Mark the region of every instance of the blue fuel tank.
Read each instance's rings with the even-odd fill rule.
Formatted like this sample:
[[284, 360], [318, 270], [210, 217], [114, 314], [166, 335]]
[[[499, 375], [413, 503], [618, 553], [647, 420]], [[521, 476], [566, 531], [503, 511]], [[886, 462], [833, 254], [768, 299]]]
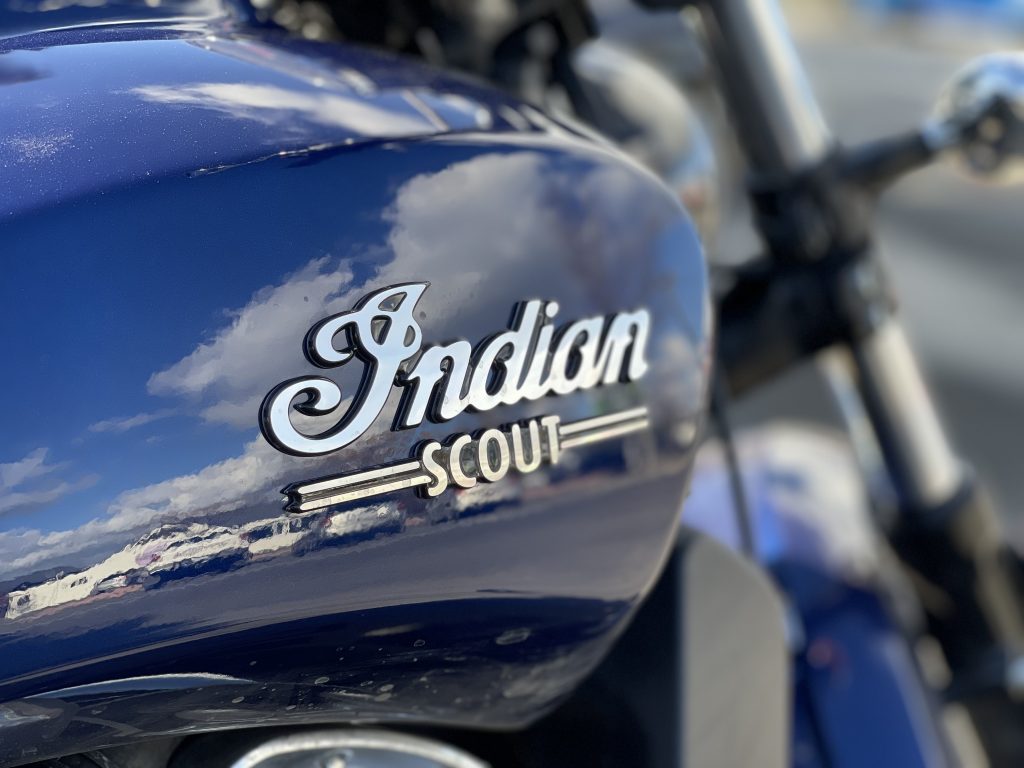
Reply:
[[133, 20], [9, 33], [0, 40], [0, 404], [0, 763], [18, 763], [152, 736], [267, 724], [370, 721], [510, 728], [534, 720], [574, 687], [601, 658], [656, 577], [673, 540], [704, 408], [710, 359], [707, 278], [694, 227], [670, 191], [611, 147], [483, 86], [361, 48], [293, 41], [215, 13], [206, 18]]

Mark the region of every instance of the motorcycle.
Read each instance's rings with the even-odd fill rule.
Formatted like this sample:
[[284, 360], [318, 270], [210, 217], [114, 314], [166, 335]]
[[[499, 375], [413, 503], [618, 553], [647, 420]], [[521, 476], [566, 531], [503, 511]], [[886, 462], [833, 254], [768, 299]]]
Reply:
[[[986, 179], [1013, 180], [1024, 143], [1024, 56], [986, 56], [958, 75], [921, 128], [862, 147], [838, 147], [820, 116], [777, 7], [766, 0], [646, 1], [641, 11], [570, 1], [468, 3], [148, 0], [144, 4], [36, 2], [0, 6], [0, 203], [3, 438], [0, 459], [0, 764], [121, 768], [241, 767], [456, 768], [552, 766], [1013, 765], [1024, 755], [1019, 699], [1024, 623], [1020, 563], [982, 489], [943, 433], [872, 246], [871, 205], [891, 182], [948, 155]], [[735, 433], [730, 402], [810, 358], [820, 359], [845, 414], [859, 466], [835, 439], [797, 428]], [[750, 202], [764, 255], [746, 262], [713, 259], [721, 201]], [[655, 12], [660, 36], [628, 25]]]

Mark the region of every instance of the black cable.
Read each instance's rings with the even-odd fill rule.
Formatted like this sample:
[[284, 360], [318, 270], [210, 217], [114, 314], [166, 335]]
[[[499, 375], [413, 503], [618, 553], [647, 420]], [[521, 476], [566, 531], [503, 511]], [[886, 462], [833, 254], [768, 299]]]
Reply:
[[753, 559], [756, 555], [752, 518], [748, 499], [741, 472], [740, 464], [734, 441], [728, 412], [729, 404], [729, 396], [721, 370], [717, 366], [712, 382], [710, 413], [721, 441], [730, 479], [730, 488], [733, 498], [741, 546], [744, 553]]

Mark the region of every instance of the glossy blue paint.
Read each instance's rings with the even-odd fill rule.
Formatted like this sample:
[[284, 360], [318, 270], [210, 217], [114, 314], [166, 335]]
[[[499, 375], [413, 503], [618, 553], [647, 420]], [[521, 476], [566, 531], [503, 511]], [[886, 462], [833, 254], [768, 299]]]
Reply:
[[[0, 38], [0, 124], [1, 359], [0, 402], [7, 404], [0, 453], [0, 762], [25, 760], [165, 733], [266, 723], [373, 720], [503, 726], [525, 723], [551, 706], [595, 664], [649, 587], [671, 543], [705, 394], [709, 333], [704, 265], [692, 226], [669, 191], [623, 157], [498, 94], [393, 58], [351, 48], [291, 42], [217, 19], [82, 28]], [[360, 442], [333, 456], [309, 460], [277, 453], [257, 432], [257, 412], [262, 395], [287, 378], [317, 371], [302, 357], [301, 340], [311, 323], [388, 284], [413, 280], [431, 282], [417, 309], [426, 343], [482, 336], [505, 327], [515, 301], [556, 298], [566, 319], [646, 307], [652, 312], [651, 369], [641, 380], [479, 413], [394, 434], [386, 413]], [[640, 404], [651, 408], [650, 431], [567, 452], [557, 467], [425, 501], [408, 492], [297, 517], [283, 513], [279, 489], [288, 483], [406, 457], [416, 441], [551, 413], [569, 421]], [[350, 366], [332, 372], [347, 393], [354, 390], [359, 372]]]
[[[887, 590], [893, 585], [881, 562], [882, 550], [867, 504], [864, 487], [849, 448], [832, 434], [791, 425], [779, 425], [737, 435], [737, 448], [750, 510], [757, 559], [769, 570], [791, 609], [790, 618], [794, 665], [793, 756], [794, 766], [943, 766], [955, 764], [939, 727], [934, 697], [921, 678], [909, 643], [893, 614]], [[699, 456], [682, 522], [711, 535], [734, 549], [741, 549], [737, 520], [723, 511], [734, 508], [725, 460], [713, 445]]]
[[0, 214], [18, 214], [149, 179], [201, 175], [283, 154], [296, 157], [392, 139], [409, 139], [478, 131], [542, 131], [552, 124], [533, 110], [509, 102], [494, 92], [397, 58], [361, 50], [295, 41], [267, 32], [267, 39], [222, 25], [180, 22], [146, 26], [117, 25], [43, 32], [0, 39], [0, 107], [5, 119], [0, 161], [6, 180], [0, 191]]

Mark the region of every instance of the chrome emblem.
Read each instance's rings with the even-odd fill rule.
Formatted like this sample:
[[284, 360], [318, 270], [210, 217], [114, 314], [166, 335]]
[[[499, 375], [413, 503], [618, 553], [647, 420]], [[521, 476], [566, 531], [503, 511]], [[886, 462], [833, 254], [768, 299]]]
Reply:
[[[556, 328], [557, 301], [528, 300], [517, 305], [508, 329], [481, 340], [475, 347], [464, 339], [423, 348], [423, 333], [413, 314], [429, 283], [408, 283], [379, 290], [363, 298], [354, 309], [320, 320], [307, 332], [304, 343], [305, 357], [322, 369], [338, 368], [357, 358], [364, 366], [361, 384], [341, 417], [333, 413], [344, 403], [340, 386], [325, 376], [306, 376], [283, 382], [268, 393], [260, 407], [260, 428], [266, 440], [278, 450], [297, 456], [319, 456], [338, 451], [358, 440], [380, 416], [395, 385], [404, 390], [393, 429], [413, 428], [426, 420], [441, 424], [468, 410], [482, 413], [493, 408], [642, 377], [649, 367], [645, 355], [651, 317], [646, 309], [586, 318]], [[557, 463], [561, 450], [647, 428], [647, 409], [639, 408], [563, 425], [557, 416], [544, 416], [475, 435], [453, 435], [444, 445], [432, 440], [417, 447], [415, 459], [348, 474], [287, 486], [288, 510], [303, 511], [415, 486], [426, 496], [436, 496], [452, 485], [464, 488], [501, 479], [511, 469], [529, 473], [544, 463]], [[329, 422], [315, 435], [299, 430], [293, 422], [293, 410], [312, 420]]]

